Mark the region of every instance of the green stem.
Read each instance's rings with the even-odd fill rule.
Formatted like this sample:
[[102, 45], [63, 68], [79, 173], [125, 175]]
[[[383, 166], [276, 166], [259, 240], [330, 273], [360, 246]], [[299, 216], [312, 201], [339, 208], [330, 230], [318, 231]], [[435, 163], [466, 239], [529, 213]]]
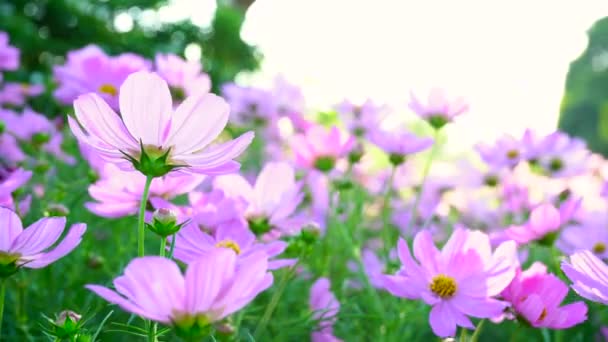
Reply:
[[155, 323], [151, 323], [149, 328], [148, 341], [149, 342], [157, 342], [156, 336], [157, 328], [157, 324]]
[[159, 254], [161, 257], [165, 257], [166, 251], [166, 247], [167, 237], [161, 237], [161, 241]]
[[261, 333], [265, 328], [273, 313], [286, 287], [288, 281], [295, 272], [297, 265], [298, 267], [299, 261], [283, 273], [283, 274], [276, 292], [273, 295], [261, 319], [254, 332], [254, 341], [258, 341]]
[[391, 242], [391, 237], [389, 225], [390, 213], [390, 202], [392, 195], [393, 191], [393, 184], [397, 168], [394, 165], [391, 170], [391, 173], [388, 179], [387, 188], [383, 201], [382, 210], [382, 228], [383, 248], [386, 258], [388, 258]]
[[2, 328], [3, 320], [4, 306], [6, 291], [6, 279], [2, 279], [1, 281], [0, 279], [0, 340], [2, 337]]
[[485, 321], [485, 319], [482, 319], [478, 324], [473, 334], [469, 340], [469, 342], [477, 342], [479, 338], [481, 332]]
[[407, 227], [410, 231], [415, 230], [413, 226], [424, 190], [426, 180], [429, 174], [432, 163], [437, 153], [439, 144], [438, 145], [439, 130], [435, 129], [433, 136], [434, 142], [431, 150], [424, 166], [419, 191], [415, 199], [415, 201], [412, 207], [411, 212], [409, 223]]
[[174, 249], [175, 245], [176, 235], [173, 235], [172, 238], [169, 252], [168, 257], [170, 259], [174, 258], [173, 257]]
[[150, 187], [153, 177], [151, 176], [147, 176], [141, 200], [138, 221], [138, 257], [143, 257], [145, 254], [144, 242], [145, 236], [145, 226], [144, 222], [145, 218], [145, 212], [148, 200], [148, 196]]
[[[150, 322], [150, 324], [148, 336], [148, 341], [151, 342], [155, 342], [157, 341], [156, 337], [157, 331], [157, 323], [153, 322]], [[161, 237], [161, 240], [159, 254], [161, 257], [165, 257], [167, 237]]]

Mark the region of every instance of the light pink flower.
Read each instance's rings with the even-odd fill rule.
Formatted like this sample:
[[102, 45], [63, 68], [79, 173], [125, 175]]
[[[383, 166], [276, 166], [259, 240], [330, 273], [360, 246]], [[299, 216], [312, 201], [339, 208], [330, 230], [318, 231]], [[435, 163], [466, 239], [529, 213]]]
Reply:
[[78, 246], [86, 229], [86, 225], [82, 223], [74, 224], [62, 241], [53, 248], [51, 248], [63, 233], [66, 222], [65, 217], [51, 217], [38, 220], [27, 228], [23, 230], [21, 220], [13, 211], [6, 208], [0, 208], [0, 225], [4, 228], [4, 233], [0, 235], [0, 253], [2, 257], [0, 261], [1, 276], [6, 276], [15, 272], [21, 267], [32, 268], [42, 268], [65, 256]]
[[426, 102], [421, 102], [413, 92], [410, 93], [410, 101], [409, 106], [417, 115], [426, 120], [434, 127], [438, 129], [447, 123], [453, 121], [455, 117], [460, 115], [467, 111], [470, 108], [463, 98], [449, 99], [443, 89], [433, 88], [430, 91]]
[[272, 284], [273, 276], [267, 270], [267, 256], [263, 253], [259, 253], [249, 258], [247, 263], [239, 264], [235, 253], [231, 250], [224, 248], [216, 248], [204, 258], [190, 264], [184, 276], [175, 262], [163, 257], [150, 256], [133, 259], [126, 267], [123, 275], [114, 280], [115, 291], [100, 285], [86, 285], [87, 288], [111, 303], [116, 304], [126, 311], [154, 321], [173, 326], [182, 331], [199, 328], [220, 320], [241, 309]]
[[564, 300], [568, 292], [568, 286], [553, 274], [547, 274], [546, 266], [539, 262], [535, 262], [528, 270], [524, 271], [518, 270], [516, 276], [511, 283], [502, 293], [502, 297], [506, 300], [510, 302], [515, 313], [520, 317], [524, 319], [532, 326], [537, 328], [544, 327], [555, 329], [564, 329], [569, 328], [582, 322], [587, 319], [587, 306], [581, 301], [565, 305], [560, 307], [561, 302]]
[[9, 104], [15, 106], [23, 106], [25, 103], [27, 98], [37, 96], [44, 92], [44, 86], [39, 84], [35, 84], [29, 85], [30, 84], [8, 82], [3, 84], [0, 90], [0, 104]]
[[320, 126], [313, 126], [306, 131], [306, 133], [294, 136], [291, 142], [291, 146], [296, 158], [296, 164], [301, 167], [309, 169], [315, 168], [321, 171], [327, 172], [333, 169], [337, 160], [344, 157], [353, 149], [355, 142], [354, 138], [343, 133], [335, 126], [328, 130], [324, 127]]
[[229, 115], [229, 107], [223, 99], [213, 94], [200, 94], [186, 98], [174, 112], [167, 83], [154, 73], [138, 72], [129, 76], [121, 87], [120, 98], [121, 117], [119, 116], [96, 94], [81, 95], [74, 103], [76, 118], [68, 117], [70, 126], [78, 140], [90, 146], [108, 161], [117, 164], [121, 169], [132, 170], [139, 164], [139, 170], [145, 173], [151, 172], [145, 168], [142, 152], [157, 160], [166, 155], [166, 167], [159, 173], [154, 169], [154, 176], [159, 176], [175, 168], [180, 172], [207, 174], [223, 174], [237, 171], [241, 164], [232, 160], [244, 151], [253, 139], [253, 133], [249, 132], [234, 140], [211, 146], [210, 145], [224, 129]]
[[335, 324], [340, 307], [340, 304], [330, 289], [330, 282], [328, 278], [320, 278], [312, 285], [310, 292], [310, 297], [309, 304], [312, 311], [313, 309], [313, 318], [319, 321], [317, 330], [312, 333], [311, 338], [312, 342], [335, 342], [342, 341], [333, 335], [333, 325]]
[[200, 61], [187, 61], [176, 55], [172, 54], [157, 54], [155, 57], [156, 72], [167, 82], [174, 96], [176, 101], [181, 100], [187, 96], [192, 96], [201, 93], [208, 93], [211, 88], [211, 81], [208, 75], [202, 72], [202, 67]]
[[411, 299], [420, 299], [433, 307], [430, 314], [430, 324], [433, 331], [437, 336], [444, 337], [455, 336], [457, 325], [471, 330], [475, 327], [467, 316], [481, 318], [491, 318], [501, 314], [508, 304], [493, 298], [502, 292], [509, 284], [515, 275], [517, 265], [516, 244], [512, 241], [504, 242], [492, 253], [489, 237], [482, 232], [456, 229], [441, 251], [435, 247], [431, 234], [427, 231], [421, 231], [415, 237], [413, 249], [417, 262], [412, 257], [408, 246], [405, 240], [400, 239], [398, 245], [398, 254], [403, 266], [394, 276], [384, 276], [384, 286], [392, 294], [399, 297]]
[[[505, 232], [507, 237], [515, 241], [520, 244], [526, 244], [538, 240], [544, 243], [546, 238], [547, 239], [546, 243], [552, 244], [556, 237], [557, 233], [561, 227], [569, 218], [566, 212], [560, 213], [560, 211], [550, 204], [543, 204], [532, 210], [532, 211], [526, 224], [519, 226], [510, 226]], [[570, 208], [563, 208], [566, 209], [570, 212]]]
[[[13, 198], [13, 192], [25, 185], [28, 182], [32, 175], [32, 171], [27, 171], [21, 168], [14, 170], [7, 170], [1, 167], [0, 168], [0, 207], [4, 207], [15, 211], [15, 204]], [[21, 205], [18, 206], [21, 212]]]
[[561, 267], [565, 274], [573, 283], [572, 288], [581, 296], [589, 300], [603, 304], [608, 306], [608, 266], [590, 251], [580, 251], [570, 256], [568, 261], [563, 262]]
[[9, 37], [7, 33], [0, 31], [0, 71], [5, 70], [13, 71], [19, 68], [20, 50], [13, 46], [9, 45]]

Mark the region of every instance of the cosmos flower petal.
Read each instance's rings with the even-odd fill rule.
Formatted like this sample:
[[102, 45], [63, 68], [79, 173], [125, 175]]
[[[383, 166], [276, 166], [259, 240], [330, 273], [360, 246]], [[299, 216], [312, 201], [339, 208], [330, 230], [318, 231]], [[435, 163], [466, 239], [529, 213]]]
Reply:
[[81, 223], [73, 225], [68, 233], [58, 245], [52, 250], [43, 254], [36, 259], [24, 265], [24, 267], [33, 268], [41, 268], [46, 266], [67, 255], [79, 245], [86, 230], [86, 224]]

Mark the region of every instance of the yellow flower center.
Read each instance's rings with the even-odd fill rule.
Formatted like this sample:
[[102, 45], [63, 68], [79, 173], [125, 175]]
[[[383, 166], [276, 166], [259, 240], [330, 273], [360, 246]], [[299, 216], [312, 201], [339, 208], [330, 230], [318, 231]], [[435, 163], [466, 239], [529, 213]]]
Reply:
[[99, 88], [99, 92], [107, 94], [111, 96], [115, 96], [118, 94], [118, 90], [117, 89], [114, 85], [105, 83], [107, 84], [102, 84]]
[[507, 158], [511, 159], [515, 159], [519, 157], [519, 152], [516, 150], [509, 150], [507, 153]]
[[224, 240], [223, 240], [215, 244], [215, 247], [218, 247], [232, 249], [238, 256], [241, 252], [241, 250], [239, 245], [235, 241], [228, 239]]
[[430, 290], [442, 298], [449, 298], [453, 296], [457, 290], [457, 285], [455, 279], [451, 277], [441, 274], [439, 274], [432, 279], [432, 283], [430, 285]]
[[597, 242], [593, 247], [593, 252], [597, 254], [601, 254], [605, 252], [607, 247], [604, 243], [600, 242]]

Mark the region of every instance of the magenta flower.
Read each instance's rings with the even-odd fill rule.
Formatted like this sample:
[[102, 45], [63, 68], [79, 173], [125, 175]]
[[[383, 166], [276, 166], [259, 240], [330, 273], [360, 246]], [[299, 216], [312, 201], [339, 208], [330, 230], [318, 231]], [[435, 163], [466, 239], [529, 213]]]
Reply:
[[495, 170], [500, 169], [505, 167], [512, 168], [518, 165], [522, 161], [525, 156], [524, 146], [523, 146], [521, 141], [510, 135], [505, 134], [492, 145], [480, 143], [475, 146], [477, 151], [483, 160], [491, 169]]
[[356, 136], [361, 136], [366, 134], [370, 129], [378, 127], [380, 123], [384, 118], [387, 107], [384, 105], [375, 104], [371, 99], [369, 99], [360, 104], [356, 104], [350, 101], [345, 100], [336, 106], [335, 108], [341, 119], [350, 133]]
[[394, 276], [384, 276], [384, 286], [392, 294], [399, 297], [411, 299], [420, 299], [433, 307], [430, 313], [430, 325], [436, 335], [442, 337], [454, 336], [458, 326], [470, 329], [475, 328], [467, 316], [482, 318], [491, 318], [501, 314], [508, 304], [493, 298], [502, 292], [509, 284], [515, 275], [515, 270], [518, 264], [515, 243], [511, 241], [505, 242], [498, 246], [492, 255], [489, 237], [482, 232], [456, 229], [441, 251], [435, 247], [431, 234], [427, 231], [422, 231], [417, 234], [414, 241], [414, 255], [418, 262], [412, 258], [407, 243], [401, 238], [398, 244], [398, 254], [403, 266]]
[[78, 50], [70, 51], [67, 55], [67, 59], [65, 65], [53, 67], [53, 74], [59, 86], [54, 93], [55, 98], [60, 102], [66, 105], [70, 105], [81, 95], [89, 93], [95, 93], [99, 96], [114, 110], [119, 109], [119, 88], [131, 73], [150, 69], [150, 63], [138, 55], [127, 53], [117, 56], [108, 56], [98, 46], [89, 45]]
[[[4, 207], [15, 211], [15, 204], [13, 198], [13, 192], [25, 185], [30, 179], [32, 175], [32, 171], [27, 171], [21, 168], [14, 170], [8, 170], [0, 167], [0, 207]], [[19, 205], [20, 210], [22, 205]]]
[[[560, 211], [550, 204], [542, 204], [532, 211], [526, 224], [519, 226], [510, 226], [505, 232], [507, 237], [515, 241], [519, 244], [526, 244], [535, 241], [545, 244], [551, 245], [557, 237], [558, 232], [562, 226], [569, 218], [566, 211]], [[569, 211], [571, 208], [563, 208]]]
[[340, 307], [340, 304], [330, 289], [330, 281], [326, 278], [320, 278], [312, 285], [310, 292], [310, 298], [309, 303], [310, 307], [313, 312], [313, 318], [319, 321], [317, 330], [312, 333], [311, 338], [312, 342], [335, 342], [342, 341], [333, 335], [333, 325], [335, 324]]
[[9, 45], [9, 37], [7, 33], [0, 31], [0, 71], [5, 70], [12, 71], [17, 70], [19, 66], [20, 54], [20, 50], [13, 46]]
[[109, 302], [120, 306], [123, 310], [157, 322], [173, 326], [179, 334], [189, 335], [194, 331], [200, 331], [206, 326], [222, 319], [241, 309], [272, 284], [273, 276], [267, 270], [267, 256], [263, 253], [258, 253], [248, 258], [248, 263], [237, 263], [237, 256], [233, 251], [225, 248], [217, 248], [209, 253], [203, 258], [190, 264], [184, 276], [175, 262], [163, 257], [148, 256], [134, 259], [126, 267], [123, 275], [114, 280], [115, 291], [99, 285], [87, 285], [86, 287]]
[[573, 282], [572, 286], [573, 290], [581, 296], [589, 300], [603, 304], [608, 306], [608, 266], [590, 251], [580, 251], [570, 256], [569, 261], [562, 262], [561, 268], [569, 279]]
[[454, 118], [464, 113], [470, 108], [463, 98], [449, 99], [443, 89], [432, 88], [429, 93], [426, 104], [418, 99], [412, 91], [410, 94], [410, 99], [409, 108], [419, 116], [430, 123], [435, 129], [439, 129], [449, 122], [453, 122]]
[[120, 98], [121, 116], [119, 116], [96, 94], [81, 95], [74, 103], [76, 118], [68, 117], [71, 129], [79, 140], [94, 149], [109, 162], [116, 163], [123, 171], [136, 169], [149, 176], [161, 176], [175, 169], [180, 172], [199, 174], [221, 174], [233, 172], [239, 169], [240, 164], [232, 160], [244, 151], [253, 139], [253, 133], [249, 132], [234, 140], [210, 146], [222, 131], [228, 120], [229, 108], [225, 101], [217, 96], [209, 93], [188, 97], [173, 112], [171, 97], [167, 83], [154, 73], [138, 72], [129, 76], [121, 87]]
[[294, 168], [286, 162], [271, 162], [266, 164], [258, 176], [253, 186], [242, 176], [234, 174], [217, 177], [214, 182], [215, 187], [222, 190], [227, 196], [243, 198], [248, 204], [245, 214], [251, 229], [257, 234], [267, 233], [271, 230], [279, 230], [282, 234], [291, 235], [297, 234], [303, 225], [310, 221], [295, 213], [297, 208], [303, 200], [302, 184], [296, 181]]
[[568, 293], [568, 286], [553, 274], [547, 274], [546, 266], [537, 261], [526, 271], [519, 270], [511, 283], [502, 293], [502, 297], [511, 303], [512, 308], [517, 316], [523, 319], [532, 326], [538, 328], [544, 327], [554, 329], [566, 329], [581, 323], [587, 319], [587, 306], [581, 301], [559, 307]]
[[[120, 170], [115, 166], [108, 163], [104, 168], [100, 179], [95, 183], [89, 186], [88, 190], [90, 195], [95, 201], [84, 204], [88, 210], [101, 217], [114, 218], [122, 217], [132, 215], [138, 212], [143, 191], [146, 179], [142, 174], [135, 172], [127, 172]], [[185, 194], [193, 190], [203, 181], [203, 177], [199, 176], [185, 174], [181, 175], [159, 177], [153, 179], [149, 191], [150, 200], [157, 198], [167, 199], [172, 199], [178, 195]]]
[[314, 168], [327, 173], [333, 169], [337, 160], [344, 157], [353, 149], [355, 142], [354, 138], [343, 133], [335, 126], [328, 130], [321, 126], [313, 126], [304, 133], [294, 136], [291, 142], [291, 146], [296, 158], [296, 163], [301, 167], [309, 169]]
[[0, 237], [0, 277], [6, 277], [17, 271], [20, 267], [33, 268], [42, 268], [65, 256], [78, 246], [86, 229], [86, 225], [82, 223], [74, 224], [70, 229], [64, 239], [53, 248], [51, 248], [63, 233], [66, 221], [65, 217], [51, 217], [38, 220], [27, 228], [23, 230], [20, 218], [11, 210], [6, 208], [0, 208], [0, 223], [5, 231]]
[[407, 156], [426, 150], [433, 145], [433, 139], [427, 138], [421, 138], [408, 132], [392, 132], [381, 130], [372, 130], [369, 135], [370, 142], [371, 142], [388, 154], [391, 162], [395, 165], [399, 165], [404, 162]]
[[27, 98], [37, 96], [44, 92], [44, 86], [39, 84], [34, 84], [32, 85], [21, 83], [8, 82], [3, 84], [2, 89], [0, 89], [0, 104], [8, 104], [14, 106], [23, 106], [25, 103]]
[[176, 101], [182, 101], [185, 97], [195, 95], [201, 93], [206, 93], [210, 91], [211, 87], [211, 81], [208, 75], [202, 72], [202, 67], [200, 62], [196, 61], [187, 61], [176, 55], [172, 54], [156, 54], [155, 61], [156, 71], [168, 84]]
[[[217, 248], [227, 248], [232, 250], [238, 255], [238, 262], [243, 263], [247, 263], [248, 258], [260, 252], [265, 253], [269, 259], [276, 257], [284, 251], [287, 247], [287, 243], [278, 240], [267, 243], [260, 243], [256, 241], [256, 237], [246, 226], [236, 225], [235, 226], [223, 225], [219, 227], [212, 233], [208, 233], [203, 231], [195, 224], [190, 223], [183, 227], [175, 236], [175, 242], [174, 257], [179, 260], [188, 264], [204, 257]], [[268, 269], [272, 270], [292, 265], [297, 261], [293, 259], [283, 259], [279, 260], [270, 260], [268, 264]]]

